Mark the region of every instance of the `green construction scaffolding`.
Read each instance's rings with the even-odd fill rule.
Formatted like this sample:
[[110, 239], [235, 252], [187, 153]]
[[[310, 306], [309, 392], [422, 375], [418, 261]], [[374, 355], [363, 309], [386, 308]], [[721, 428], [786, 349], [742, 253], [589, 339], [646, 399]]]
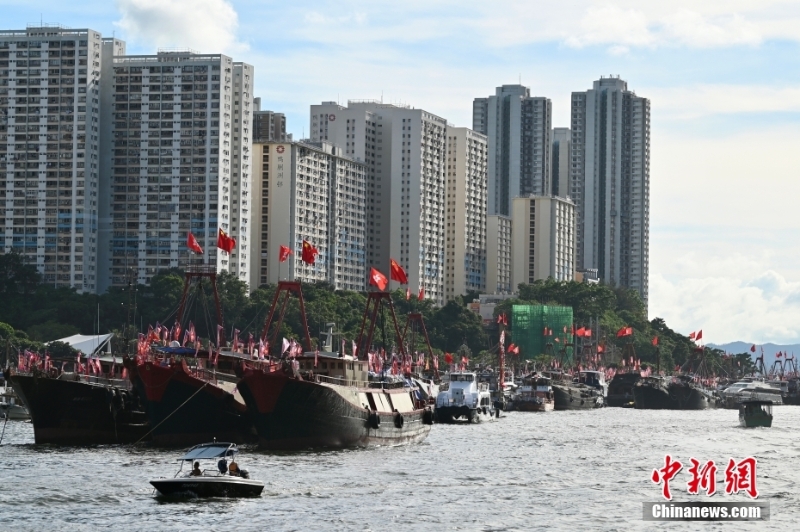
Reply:
[[[572, 334], [573, 318], [573, 311], [572, 307], [534, 305], [513, 305], [511, 329], [512, 333], [511, 341], [520, 347], [520, 357], [526, 360], [530, 360], [541, 354], [546, 353], [546, 344], [551, 343], [553, 347], [553, 354], [558, 356], [562, 348], [567, 344], [574, 344], [574, 338]], [[566, 352], [564, 363], [572, 362], [573, 348], [569, 347]], [[552, 334], [545, 334], [545, 329], [552, 332]]]

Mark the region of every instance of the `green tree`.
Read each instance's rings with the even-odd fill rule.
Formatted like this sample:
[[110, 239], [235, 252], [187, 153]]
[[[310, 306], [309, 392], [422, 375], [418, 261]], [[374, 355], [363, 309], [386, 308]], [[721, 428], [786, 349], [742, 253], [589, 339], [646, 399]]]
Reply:
[[42, 342], [47, 342], [61, 338], [65, 338], [80, 333], [79, 329], [73, 325], [61, 323], [51, 320], [39, 324], [30, 326], [27, 331], [30, 339]]

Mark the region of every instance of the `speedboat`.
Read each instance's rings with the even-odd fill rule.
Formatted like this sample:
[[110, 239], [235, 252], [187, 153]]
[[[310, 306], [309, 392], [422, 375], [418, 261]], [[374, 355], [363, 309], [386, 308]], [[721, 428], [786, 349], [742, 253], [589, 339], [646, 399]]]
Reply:
[[[235, 443], [212, 442], [193, 447], [179, 459], [180, 468], [173, 478], [162, 478], [149, 481], [161, 494], [166, 496], [183, 495], [202, 497], [236, 497], [259, 496], [265, 487], [263, 482], [250, 479], [247, 471], [239, 468], [236, 459], [238, 449]], [[187, 462], [191, 465], [188, 472], [183, 467]], [[211, 467], [201, 467], [205, 464]]]
[[739, 404], [746, 400], [769, 401], [774, 405], [782, 405], [781, 389], [765, 381], [751, 378], [746, 378], [729, 386], [718, 394], [723, 398], [723, 405], [728, 408], [738, 408]]

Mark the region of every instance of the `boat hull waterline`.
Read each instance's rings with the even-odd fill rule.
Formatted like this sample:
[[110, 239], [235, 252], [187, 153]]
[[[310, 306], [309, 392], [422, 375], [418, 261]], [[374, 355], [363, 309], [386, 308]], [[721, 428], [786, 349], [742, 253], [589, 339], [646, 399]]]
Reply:
[[371, 411], [367, 408], [357, 406], [344, 396], [365, 397], [363, 406], [370, 407], [366, 400], [367, 394], [382, 394], [380, 401], [385, 402], [387, 396], [393, 395], [391, 390], [383, 391], [379, 388], [355, 388], [293, 378], [281, 371], [268, 373], [258, 370], [248, 370], [238, 385], [258, 435], [259, 447], [264, 449], [287, 450], [311, 448], [338, 448], [407, 444], [423, 441], [432, 429], [426, 421], [432, 423], [432, 413], [423, 409], [401, 412]]

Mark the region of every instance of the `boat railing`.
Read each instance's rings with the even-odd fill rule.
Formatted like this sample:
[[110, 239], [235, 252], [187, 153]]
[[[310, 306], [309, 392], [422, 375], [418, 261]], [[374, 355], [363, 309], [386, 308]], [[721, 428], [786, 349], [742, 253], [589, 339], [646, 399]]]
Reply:
[[369, 381], [353, 380], [342, 377], [333, 377], [325, 375], [314, 375], [313, 377], [316, 383], [322, 383], [359, 388], [384, 388], [386, 389], [401, 388], [405, 387], [405, 383], [401, 381], [395, 382], [379, 382]]

